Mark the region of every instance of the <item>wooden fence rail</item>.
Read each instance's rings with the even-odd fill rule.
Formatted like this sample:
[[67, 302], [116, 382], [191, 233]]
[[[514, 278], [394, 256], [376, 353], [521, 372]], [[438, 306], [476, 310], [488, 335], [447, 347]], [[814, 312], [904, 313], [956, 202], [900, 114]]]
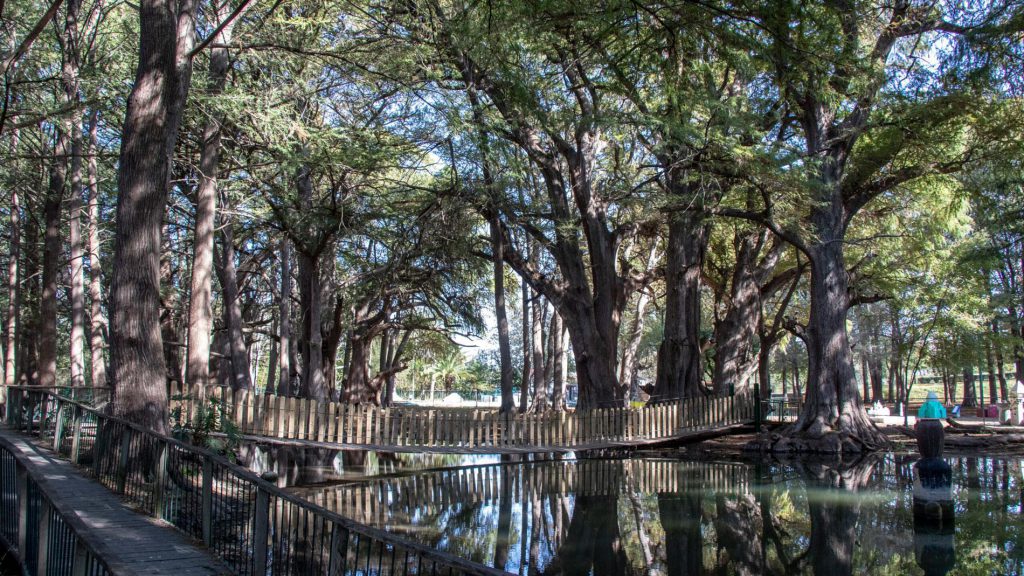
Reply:
[[[570, 412], [549, 412], [538, 414], [501, 414], [495, 409], [458, 409], [407, 407], [384, 408], [368, 405], [354, 405], [215, 388], [209, 398], [221, 405], [223, 415], [243, 434], [275, 438], [358, 445], [409, 447], [449, 447], [472, 448], [503, 447], [583, 446], [620, 442], [650, 441], [674, 437], [685, 432], [709, 430], [753, 421], [755, 400], [747, 393], [716, 397], [698, 397], [648, 405], [641, 408], [604, 408]], [[181, 420], [194, 421], [201, 405], [190, 396], [180, 393], [172, 394], [171, 407]]]

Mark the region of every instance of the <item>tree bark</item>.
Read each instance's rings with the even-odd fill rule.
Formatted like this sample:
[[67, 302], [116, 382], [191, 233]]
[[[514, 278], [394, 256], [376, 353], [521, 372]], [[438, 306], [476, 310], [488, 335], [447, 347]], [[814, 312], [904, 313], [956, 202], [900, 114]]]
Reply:
[[84, 342], [85, 338], [85, 299], [83, 274], [84, 250], [81, 228], [83, 165], [82, 160], [83, 146], [82, 137], [81, 100], [79, 92], [79, 47], [78, 18], [81, 4], [80, 0], [67, 0], [66, 5], [66, 15], [63, 48], [63, 82], [65, 102], [73, 112], [66, 124], [70, 137], [70, 165], [71, 177], [69, 213], [70, 289], [71, 302], [70, 361], [70, 382], [72, 386], [85, 386]]
[[532, 350], [530, 342], [531, 337], [530, 322], [530, 288], [528, 283], [524, 276], [521, 283], [522, 301], [522, 340], [523, 368], [521, 379], [519, 413], [525, 413], [528, 407], [529, 389], [533, 377], [532, 372]]
[[279, 312], [280, 318], [279, 331], [281, 353], [280, 358], [280, 366], [279, 381], [277, 387], [277, 394], [281, 396], [292, 396], [291, 383], [292, 369], [291, 371], [294, 345], [292, 341], [291, 303], [292, 291], [290, 253], [290, 248], [288, 239], [282, 239], [279, 246], [280, 257], [280, 308]]
[[989, 400], [990, 404], [997, 404], [999, 400], [998, 388], [997, 387], [994, 361], [993, 344], [990, 338], [986, 343], [986, 362], [988, 374], [989, 392]]
[[114, 384], [113, 413], [163, 433], [167, 430], [166, 366], [160, 329], [160, 274], [161, 226], [167, 200], [171, 160], [190, 79], [191, 67], [186, 56], [191, 47], [195, 24], [194, 0], [141, 0], [139, 4], [140, 50], [135, 82], [128, 99], [122, 134], [119, 163], [115, 242], [110, 293], [111, 325], [110, 344], [111, 350], [110, 367]]
[[234, 248], [232, 222], [226, 222], [222, 228], [220, 254], [220, 264], [217, 268], [218, 279], [222, 290], [225, 326], [230, 354], [231, 376], [230, 380], [233, 390], [248, 390], [252, 388], [248, 355], [243, 332], [243, 325]]
[[[10, 232], [7, 291], [8, 298], [5, 331], [5, 337], [4, 382], [5, 386], [13, 386], [16, 381], [17, 367], [17, 354], [20, 318], [19, 259], [21, 257], [20, 244], [21, 224], [20, 219], [20, 201], [16, 188], [12, 187], [10, 194]], [[12, 152], [17, 148], [18, 131], [13, 131], [12, 136]]]
[[[196, 194], [195, 229], [193, 247], [193, 259], [190, 286], [187, 368], [187, 383], [200, 395], [204, 395], [209, 382], [210, 340], [213, 321], [212, 300], [212, 282], [214, 262], [214, 235], [217, 201], [217, 183], [221, 142], [221, 119], [215, 110], [209, 112], [203, 132], [199, 164], [199, 183]], [[208, 87], [209, 95], [218, 95], [224, 88], [228, 67], [228, 55], [226, 45], [211, 48]], [[218, 24], [230, 9], [229, 2], [221, 2], [217, 10]]]
[[1005, 402], [1009, 400], [1009, 391], [1004, 368], [1004, 360], [1002, 346], [998, 339], [1001, 333], [999, 327], [998, 320], [992, 320], [992, 332], [996, 339], [994, 346], [995, 361], [999, 384], [1001, 399]]
[[100, 219], [98, 163], [97, 157], [98, 149], [98, 112], [93, 108], [89, 124], [88, 170], [89, 188], [88, 204], [89, 224], [88, 232], [90, 313], [90, 353], [91, 385], [96, 386], [108, 386], [105, 351], [107, 340], [107, 320], [103, 310], [102, 265], [99, 233]]
[[38, 384], [47, 387], [56, 386], [57, 338], [57, 307], [58, 273], [62, 259], [61, 254], [60, 220], [66, 176], [66, 167], [68, 151], [68, 133], [64, 127], [56, 127], [54, 157], [50, 169], [48, 190], [44, 203], [44, 235], [42, 273], [42, 288], [39, 313]]
[[652, 398], [658, 400], [663, 400], [695, 396], [701, 393], [701, 367], [700, 318], [701, 314], [700, 277], [706, 251], [708, 227], [703, 218], [695, 212], [675, 213], [669, 223], [665, 282], [667, 289], [664, 320], [664, 338], [659, 348], [658, 355], [657, 377]]
[[[515, 404], [512, 390], [513, 382], [510, 335], [505, 299], [506, 295], [504, 273], [504, 239], [498, 218], [496, 209], [489, 220], [493, 259], [494, 295], [496, 321], [498, 330], [500, 383], [501, 401], [499, 412], [505, 414], [511, 413], [515, 408]], [[490, 170], [485, 161], [485, 180], [489, 179]], [[507, 541], [505, 546], [507, 555]]]
[[962, 403], [962, 408], [972, 408], [978, 406], [977, 392], [976, 391], [974, 370], [973, 366], [968, 365], [963, 368], [964, 387]]
[[545, 305], [539, 294], [534, 293], [531, 312], [532, 350], [533, 380], [533, 399], [531, 404], [530, 411], [539, 413], [548, 410], [548, 398], [545, 375], [545, 363], [543, 342], [544, 338], [544, 324], [542, 316], [542, 310]]
[[556, 411], [562, 411], [566, 410], [565, 389], [568, 365], [565, 350], [568, 335], [564, 329], [560, 314], [554, 309], [551, 316], [550, 333], [549, 337], [552, 343], [551, 352], [553, 368], [551, 407]]

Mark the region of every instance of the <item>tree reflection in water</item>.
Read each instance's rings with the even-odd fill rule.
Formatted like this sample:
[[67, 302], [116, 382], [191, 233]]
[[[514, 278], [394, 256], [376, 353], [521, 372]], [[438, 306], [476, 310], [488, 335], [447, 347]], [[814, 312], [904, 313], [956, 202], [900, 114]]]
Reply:
[[[382, 474], [363, 481], [292, 490], [316, 503], [353, 518], [417, 540], [450, 553], [526, 576], [562, 574], [669, 576], [716, 574], [768, 575], [932, 574], [931, 557], [915, 556], [915, 543], [921, 548], [920, 526], [916, 532], [911, 503], [914, 458], [890, 456], [846, 462], [768, 461], [757, 464], [676, 462], [663, 460], [564, 460], [504, 455], [497, 464], [450, 465]], [[957, 512], [955, 549], [971, 552], [945, 558], [946, 570], [955, 559], [954, 572], [1024, 574], [1024, 522], [1020, 515], [1021, 474], [1018, 461], [952, 459]]]

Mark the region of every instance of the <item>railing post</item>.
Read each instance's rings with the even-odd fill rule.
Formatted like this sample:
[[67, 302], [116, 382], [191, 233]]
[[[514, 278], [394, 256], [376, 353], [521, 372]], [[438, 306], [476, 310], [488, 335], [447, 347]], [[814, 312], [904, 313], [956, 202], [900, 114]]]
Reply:
[[88, 551], [80, 539], [76, 539], [75, 543], [74, 552], [72, 563], [72, 567], [71, 576], [87, 576]]
[[16, 482], [18, 513], [18, 524], [17, 543], [18, 549], [23, 558], [27, 557], [27, 539], [29, 522], [28, 513], [29, 506], [28, 489], [29, 478], [28, 469], [17, 463]]
[[93, 465], [93, 475], [99, 480], [102, 470], [103, 454], [106, 449], [106, 445], [109, 443], [110, 425], [101, 417], [97, 417], [95, 438], [92, 450]]
[[73, 409], [73, 435], [70, 455], [70, 459], [73, 464], [78, 464], [80, 457], [81, 439], [83, 415], [80, 407], [75, 405]]
[[132, 438], [132, 428], [125, 426], [123, 429], [123, 435], [121, 440], [120, 456], [116, 472], [116, 492], [123, 494], [125, 492], [127, 477], [127, 470]]
[[349, 535], [348, 529], [337, 524], [333, 524], [331, 536], [329, 558], [329, 576], [342, 576], [346, 573], [347, 555]]
[[253, 548], [254, 574], [262, 575], [266, 573], [268, 554], [269, 510], [269, 500], [270, 494], [262, 488], [257, 488], [253, 533]]
[[201, 502], [202, 524], [202, 536], [204, 544], [209, 547], [212, 546], [212, 500], [213, 478], [213, 464], [209, 456], [204, 455], [203, 460], [202, 483]]
[[63, 440], [65, 427], [64, 424], [64, 420], [65, 407], [61, 405], [60, 401], [58, 399], [56, 411], [56, 419], [53, 442], [53, 450], [59, 457], [60, 453], [60, 448]]
[[[40, 499], [40, 511], [38, 519], [37, 532], [38, 536], [37, 551], [37, 574], [47, 575], [47, 567], [47, 563], [49, 556], [49, 530], [51, 517], [53, 513], [53, 509], [48, 499], [44, 497]], [[25, 557], [28, 554], [26, 550]]]
[[158, 519], [162, 519], [164, 514], [168, 474], [169, 444], [165, 441], [159, 441], [157, 445], [156, 472], [155, 477], [153, 499], [153, 516]]

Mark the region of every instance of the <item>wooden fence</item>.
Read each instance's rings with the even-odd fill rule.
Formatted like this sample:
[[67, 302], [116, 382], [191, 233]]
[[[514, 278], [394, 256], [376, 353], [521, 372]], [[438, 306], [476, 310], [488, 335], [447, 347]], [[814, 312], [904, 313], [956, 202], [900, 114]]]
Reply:
[[[649, 405], [642, 408], [607, 408], [570, 412], [549, 412], [538, 414], [501, 414], [495, 409], [458, 409], [406, 407], [383, 408], [375, 406], [325, 402], [215, 388], [210, 397], [222, 406], [224, 417], [230, 419], [242, 434], [288, 439], [370, 446], [485, 448], [490, 447], [575, 447], [652, 441], [674, 437], [686, 432], [710, 430], [753, 421], [753, 398], [746, 394], [717, 397], [699, 397]], [[194, 399], [181, 393], [172, 395], [171, 407], [191, 422], [200, 408]]]

